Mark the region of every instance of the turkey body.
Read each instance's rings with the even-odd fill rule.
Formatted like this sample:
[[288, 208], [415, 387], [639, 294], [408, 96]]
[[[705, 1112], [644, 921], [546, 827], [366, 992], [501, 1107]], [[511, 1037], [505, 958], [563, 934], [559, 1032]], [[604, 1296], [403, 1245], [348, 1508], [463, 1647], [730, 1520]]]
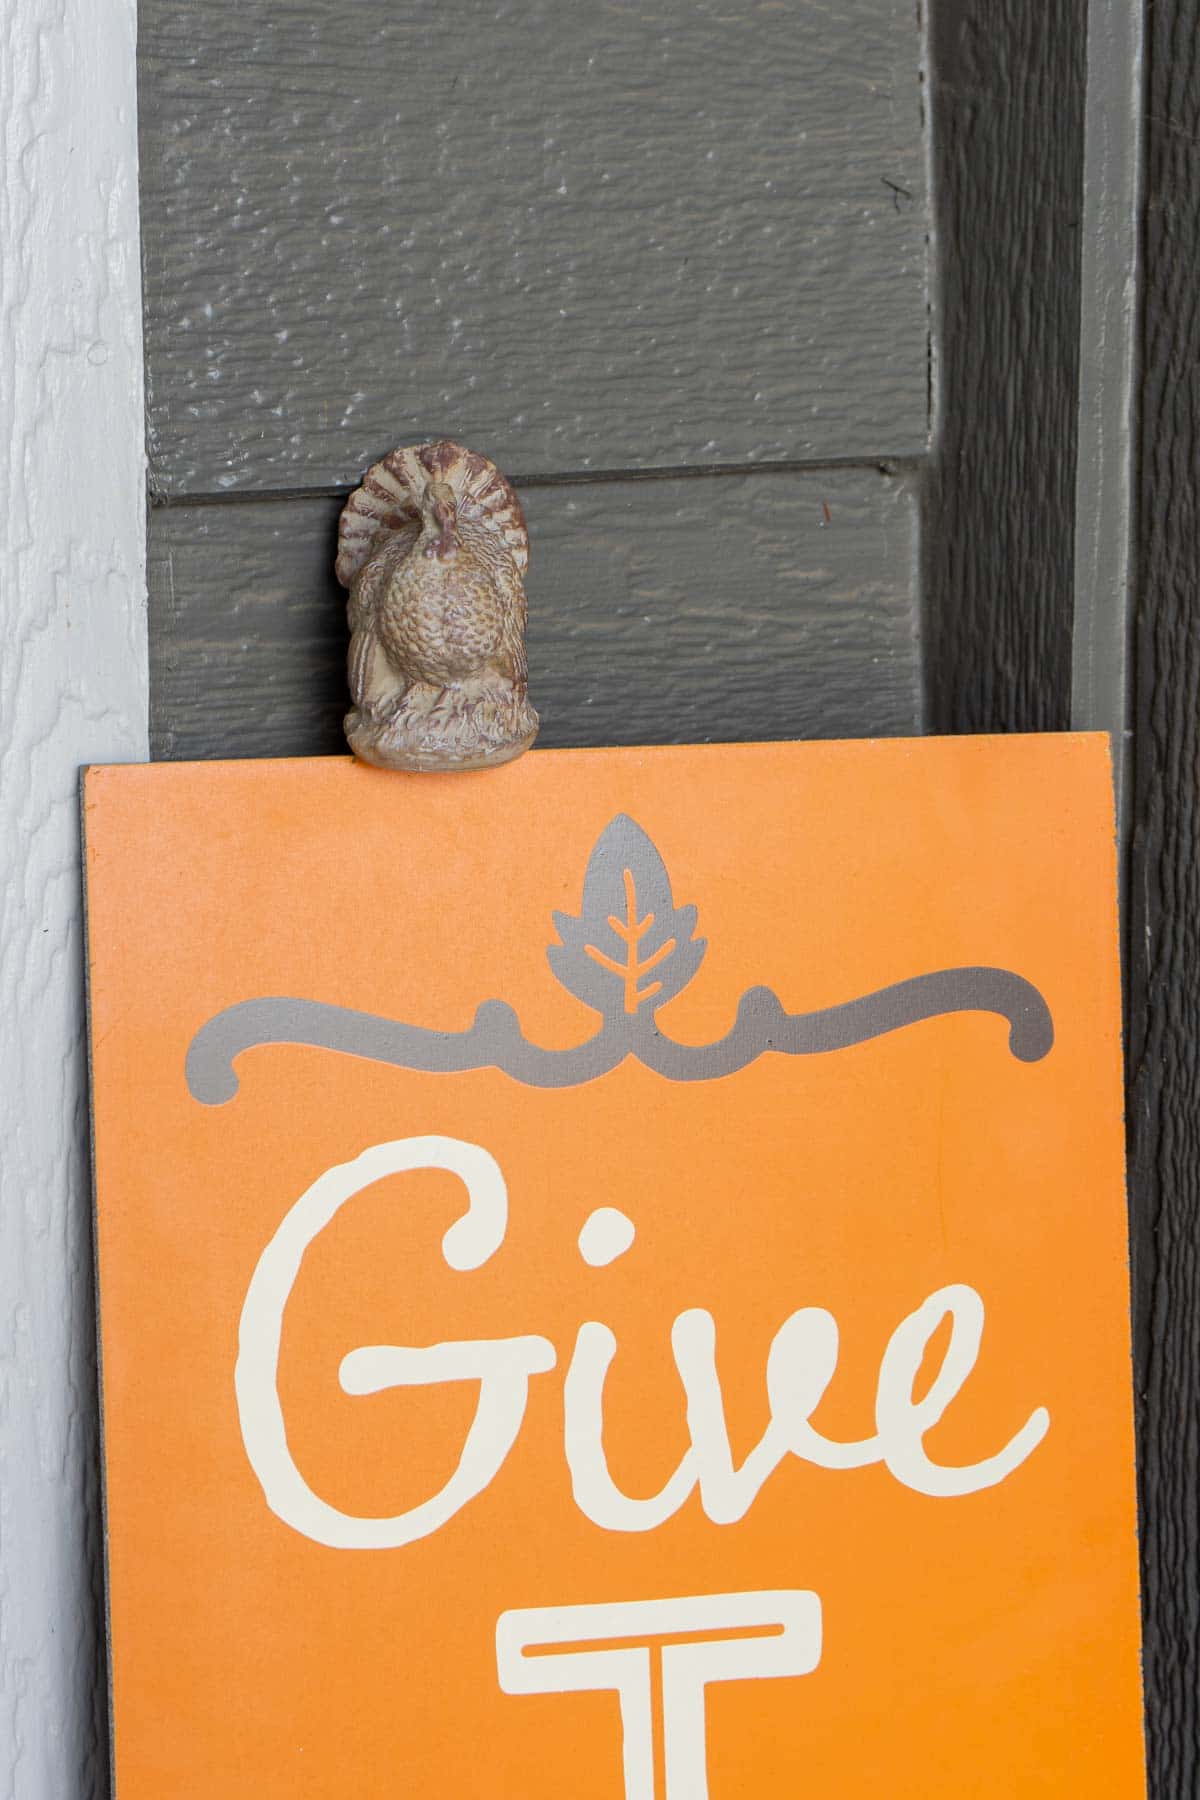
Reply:
[[494, 667], [497, 673], [515, 680], [521, 671], [525, 609], [524, 589], [511, 551], [489, 528], [460, 516], [454, 542], [446, 554], [422, 554], [417, 527], [394, 534], [356, 576], [351, 593], [351, 620], [371, 621], [392, 671], [407, 679], [441, 686]]

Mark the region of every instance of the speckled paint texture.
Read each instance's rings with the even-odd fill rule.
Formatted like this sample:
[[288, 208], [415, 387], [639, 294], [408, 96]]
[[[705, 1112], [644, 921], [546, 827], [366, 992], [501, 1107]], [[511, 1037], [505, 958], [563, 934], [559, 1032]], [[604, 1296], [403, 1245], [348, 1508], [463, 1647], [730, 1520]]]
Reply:
[[82, 762], [141, 759], [147, 752], [142, 369], [138, 269], [133, 0], [5, 0], [0, 22], [0, 267], [0, 992], [0, 1795], [5, 1800], [90, 1800], [107, 1792], [107, 1738], [97, 1441], [77, 791]]
[[147, 0], [141, 42], [150, 447], [156, 494], [350, 484], [389, 446], [453, 433], [519, 480], [533, 473], [922, 453], [928, 445], [925, 149], [922, 130], [921, 35], [915, 0], [655, 0], [608, 0], [565, 8], [559, 0], [460, 0], [350, 10], [321, 0]]

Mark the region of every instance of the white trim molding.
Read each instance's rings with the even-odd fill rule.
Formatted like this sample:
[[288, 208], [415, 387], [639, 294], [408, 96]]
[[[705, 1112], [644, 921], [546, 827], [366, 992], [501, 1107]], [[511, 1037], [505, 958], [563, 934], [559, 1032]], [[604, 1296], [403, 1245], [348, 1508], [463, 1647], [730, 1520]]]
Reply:
[[135, 0], [0, 0], [0, 118], [5, 136], [0, 185], [0, 1596], [0, 1792], [6, 1800], [88, 1800], [107, 1792], [107, 1717], [99, 1509], [77, 791], [81, 763], [145, 759], [147, 752], [144, 435], [137, 184]]
[[1134, 531], [1143, 117], [1143, 0], [1089, 0], [1083, 196], [1081, 219], [1081, 294], [1071, 721], [1073, 728], [1109, 731], [1111, 738], [1120, 836], [1128, 824], [1129, 632], [1134, 586]]

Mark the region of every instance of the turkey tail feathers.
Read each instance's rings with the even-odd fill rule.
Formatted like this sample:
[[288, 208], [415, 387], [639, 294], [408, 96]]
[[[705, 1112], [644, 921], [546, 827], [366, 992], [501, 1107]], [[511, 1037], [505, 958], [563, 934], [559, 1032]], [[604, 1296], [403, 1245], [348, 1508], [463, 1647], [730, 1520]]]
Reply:
[[442, 477], [451, 481], [462, 509], [468, 516], [473, 515], [502, 537], [523, 577], [529, 562], [528, 532], [521, 502], [509, 481], [488, 458], [451, 443], [429, 446], [420, 454], [423, 460], [436, 454], [452, 452], [453, 458], [441, 465], [445, 472]]
[[339, 522], [338, 551], [335, 568], [338, 581], [348, 589], [354, 576], [383, 538], [419, 519], [419, 497], [428, 478], [417, 462], [415, 449], [395, 449], [370, 468], [361, 486], [351, 494], [342, 511]]
[[503, 539], [523, 576], [529, 562], [528, 537], [522, 506], [512, 486], [490, 460], [449, 440], [395, 449], [369, 469], [361, 485], [349, 497], [340, 516], [336, 572], [339, 583], [348, 588], [360, 568], [386, 537], [420, 519], [420, 499], [430, 480], [437, 479], [451, 485], [463, 516], [477, 518]]

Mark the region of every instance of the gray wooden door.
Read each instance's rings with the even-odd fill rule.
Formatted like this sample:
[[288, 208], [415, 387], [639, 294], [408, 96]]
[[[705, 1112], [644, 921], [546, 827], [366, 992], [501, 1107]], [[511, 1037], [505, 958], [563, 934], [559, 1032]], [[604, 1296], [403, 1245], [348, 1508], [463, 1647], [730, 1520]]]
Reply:
[[544, 745], [915, 732], [923, 723], [917, 564], [918, 476], [930, 445], [929, 211], [921, 33], [911, 0], [657, 0], [565, 7], [557, 0], [450, 0], [375, 8], [316, 0], [145, 0], [139, 49], [151, 519], [152, 742], [158, 756], [271, 755], [340, 749], [344, 623], [330, 553], [339, 502], [372, 460], [394, 444], [450, 434], [495, 458], [519, 486], [532, 530], [530, 665]]

